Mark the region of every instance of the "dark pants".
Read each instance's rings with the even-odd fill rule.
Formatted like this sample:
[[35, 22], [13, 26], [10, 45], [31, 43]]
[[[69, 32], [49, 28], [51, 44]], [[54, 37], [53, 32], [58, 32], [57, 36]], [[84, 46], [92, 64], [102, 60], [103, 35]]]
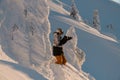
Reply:
[[63, 49], [64, 48], [60, 47], [53, 46], [53, 54], [54, 56], [58, 56], [64, 53], [63, 50]]
[[67, 61], [66, 60], [64, 56], [63, 48], [61, 47], [59, 47], [53, 46], [53, 55], [55, 56], [56, 60], [56, 62], [54, 63], [59, 64], [64, 64], [65, 65]]

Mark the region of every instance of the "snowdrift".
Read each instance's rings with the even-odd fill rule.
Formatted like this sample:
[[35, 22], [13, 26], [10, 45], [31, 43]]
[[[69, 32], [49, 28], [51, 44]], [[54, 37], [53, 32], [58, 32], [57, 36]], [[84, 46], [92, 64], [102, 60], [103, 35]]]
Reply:
[[[61, 5], [55, 3], [54, 0], [18, 0], [0, 0], [0, 80], [54, 80], [96, 80], [94, 79], [101, 80], [107, 80], [105, 79], [117, 80], [120, 72], [117, 68], [120, 67], [119, 63], [120, 61], [119, 54], [120, 52], [118, 44], [116, 40], [112, 38], [102, 34], [101, 33], [82, 22], [77, 22], [79, 21], [74, 20], [69, 17], [69, 11], [65, 10], [63, 6], [69, 6], [61, 2], [60, 1]], [[66, 30], [66, 34], [65, 35], [71, 36], [74, 38], [73, 39], [64, 45], [64, 50], [68, 63], [65, 65], [60, 65], [54, 64], [55, 60], [53, 56], [52, 55], [52, 42], [50, 42], [50, 34], [55, 28], [56, 27], [53, 27], [58, 25], [59, 24], [54, 21], [58, 21], [60, 25], [61, 24], [71, 26], [71, 27]], [[83, 69], [91, 72], [90, 74], [83, 71]], [[77, 30], [81, 30], [81, 34], [78, 34]], [[98, 51], [97, 52], [93, 51], [93, 47], [94, 48]], [[51, 11], [55, 13], [55, 15], [51, 14], [50, 15]], [[49, 18], [49, 16], [55, 17], [53, 19]], [[87, 67], [83, 64], [88, 63]], [[95, 78], [93, 77], [91, 75], [95, 75]], [[79, 45], [82, 49], [78, 48]], [[79, 41], [79, 38], [81, 38], [81, 41]], [[52, 25], [53, 22], [54, 26], [51, 26]], [[85, 51], [86, 53], [88, 55], [85, 55]], [[100, 59], [101, 57], [102, 55], [102, 60]], [[108, 65], [109, 67], [111, 69], [108, 69]], [[103, 71], [105, 73], [102, 75]], [[85, 61], [87, 58], [87, 62]], [[107, 74], [107, 79], [106, 77]]]
[[[48, 53], [52, 51], [51, 50], [49, 38], [50, 29], [50, 25], [47, 16], [48, 18], [49, 11], [48, 4], [47, 6], [46, 1], [42, 1], [36, 0], [37, 1], [32, 0], [28, 1], [27, 0], [23, 1], [11, 0], [12, 1], [6, 0], [2, 0], [0, 4], [0, 9], [3, 13], [1, 14], [2, 18], [1, 20], [5, 20], [1, 23], [0, 33], [1, 43], [2, 48], [5, 52], [8, 55], [19, 63], [27, 66], [32, 64], [37, 65], [41, 63], [40, 61], [44, 61], [48, 58], [50, 57], [51, 53]], [[27, 12], [24, 11], [27, 10]], [[6, 5], [8, 6], [5, 6]]]
[[[68, 63], [68, 67], [54, 64], [54, 59], [52, 56], [51, 45], [49, 37], [50, 33], [50, 24], [48, 19], [49, 13], [49, 7], [47, 3], [47, 0], [20, 0], [22, 1], [14, 0], [10, 0], [12, 1], [6, 0], [1, 0], [0, 3], [0, 36], [1, 54], [5, 53], [4, 60], [3, 62], [3, 56], [0, 56], [0, 68], [5, 70], [3, 71], [0, 74], [0, 79], [4, 79], [11, 80], [15, 79], [20, 80], [18, 79], [27, 80], [47, 80], [45, 79], [52, 80], [81, 80], [89, 80], [89, 77], [93, 78], [86, 73], [81, 70], [81, 66], [85, 60], [85, 56], [84, 52], [77, 47], [77, 41], [74, 43], [70, 42], [71, 49], [68, 45], [65, 46], [69, 49], [66, 49], [70, 56], [65, 55], [68, 56], [68, 62], [72, 61], [70, 64]], [[73, 32], [71, 32], [70, 33], [68, 29], [68, 34], [75, 35], [75, 40], [77, 40], [77, 36], [75, 33], [74, 28], [69, 29]], [[68, 51], [70, 50], [72, 49], [72, 52]], [[9, 73], [14, 73], [10, 75], [9, 74]], [[74, 67], [71, 65], [73, 63]], [[74, 59], [74, 61], [71, 60]], [[8, 71], [6, 71], [7, 68]], [[73, 56], [74, 58], [71, 57]]]
[[[118, 80], [120, 77], [119, 78], [120, 70], [119, 71], [120, 63], [120, 46], [119, 41], [116, 40], [116, 39], [109, 36], [103, 34], [98, 31], [90, 26], [85, 24], [84, 22], [79, 22], [75, 20], [72, 20], [74, 19], [68, 16], [70, 15], [62, 14], [62, 15], [56, 10], [58, 12], [54, 12], [54, 10], [50, 15], [51, 25], [52, 30], [55, 30], [55, 28], [60, 27], [64, 29], [66, 31], [71, 26], [75, 28], [77, 36], [77, 40], [78, 40], [77, 44], [86, 54], [84, 64], [82, 65], [82, 69], [86, 72], [88, 72], [95, 77], [96, 80]], [[104, 0], [102, 0], [99, 5], [107, 5], [103, 3], [104, 1]], [[70, 54], [66, 52], [66, 56], [67, 55], [71, 57], [71, 56], [67, 54]], [[109, 5], [109, 6], [116, 7], [113, 5]], [[109, 1], [105, 1], [106, 2], [109, 4]], [[68, 3], [70, 2], [64, 1], [62, 1]], [[76, 40], [75, 40], [71, 42], [76, 42]], [[98, 4], [94, 2], [92, 2], [95, 4]], [[64, 8], [64, 4], [62, 7]], [[64, 50], [67, 50], [68, 46], [67, 48]], [[69, 43], [70, 42], [66, 43], [69, 44]], [[71, 52], [73, 51], [71, 50], [70, 50]], [[83, 5], [85, 6], [84, 3]], [[88, 11], [87, 9], [86, 11]], [[71, 36], [70, 34], [69, 36]], [[61, 6], [60, 7], [61, 9]]]

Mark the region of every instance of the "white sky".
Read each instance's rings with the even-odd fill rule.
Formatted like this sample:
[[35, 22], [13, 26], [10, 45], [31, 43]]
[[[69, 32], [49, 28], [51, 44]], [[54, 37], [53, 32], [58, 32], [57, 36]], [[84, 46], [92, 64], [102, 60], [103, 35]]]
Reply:
[[113, 1], [120, 4], [120, 0], [111, 0]]

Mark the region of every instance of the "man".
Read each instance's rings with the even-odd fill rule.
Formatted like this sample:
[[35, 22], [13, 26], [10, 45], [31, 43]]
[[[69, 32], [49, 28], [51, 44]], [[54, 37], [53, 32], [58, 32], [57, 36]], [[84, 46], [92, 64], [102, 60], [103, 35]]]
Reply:
[[72, 37], [64, 36], [62, 39], [63, 32], [61, 28], [59, 28], [55, 31], [57, 32], [54, 32], [54, 36], [53, 47], [53, 55], [55, 56], [56, 60], [55, 64], [56, 62], [56, 64], [60, 64], [63, 65], [61, 64], [65, 65], [66, 63], [67, 62], [65, 57], [64, 56], [63, 47], [62, 47], [68, 40], [72, 39]]

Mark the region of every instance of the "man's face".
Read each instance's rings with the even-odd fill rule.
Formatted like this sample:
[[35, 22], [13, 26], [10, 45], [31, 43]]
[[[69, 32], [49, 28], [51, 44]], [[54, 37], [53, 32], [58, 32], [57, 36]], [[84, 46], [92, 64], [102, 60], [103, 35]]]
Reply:
[[64, 33], [62, 32], [58, 33], [61, 35]]

